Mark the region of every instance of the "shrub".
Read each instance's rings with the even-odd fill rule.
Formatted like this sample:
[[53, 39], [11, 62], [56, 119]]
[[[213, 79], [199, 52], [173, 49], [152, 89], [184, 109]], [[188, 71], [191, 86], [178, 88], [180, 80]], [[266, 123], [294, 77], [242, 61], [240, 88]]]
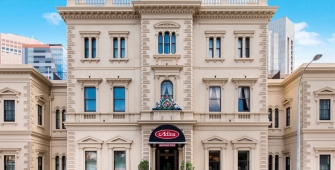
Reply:
[[[194, 170], [195, 167], [193, 167], [191, 162], [186, 162], [186, 170]], [[180, 170], [184, 170], [184, 160], [181, 165]]]
[[142, 160], [138, 166], [138, 170], [149, 170], [149, 164], [147, 160]]

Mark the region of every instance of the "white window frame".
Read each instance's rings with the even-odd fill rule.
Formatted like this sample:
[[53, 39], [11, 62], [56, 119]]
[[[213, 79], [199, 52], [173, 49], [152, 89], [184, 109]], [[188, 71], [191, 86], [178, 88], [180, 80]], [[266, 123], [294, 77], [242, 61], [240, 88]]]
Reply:
[[[250, 63], [254, 61], [253, 55], [253, 39], [255, 31], [253, 30], [236, 30], [235, 32], [234, 30], [235, 38], [235, 62], [238, 62], [243, 61], [241, 62], [249, 61]], [[249, 38], [250, 43], [249, 50], [249, 58], [246, 58], [245, 53], [245, 47], [246, 38]], [[238, 39], [241, 38], [242, 38], [242, 58], [239, 58], [238, 53]]]
[[[80, 103], [80, 109], [81, 113], [91, 113], [89, 114], [99, 113], [100, 111], [100, 107], [99, 103], [100, 101], [99, 86], [102, 81], [102, 78], [77, 78], [77, 82], [81, 84], [81, 92]], [[84, 110], [85, 104], [85, 87], [95, 87], [96, 89], [96, 112], [85, 112], [85, 108]]]
[[316, 164], [315, 170], [320, 170], [320, 155], [330, 155], [330, 161], [331, 161], [330, 165], [331, 165], [330, 169], [335, 169], [335, 147], [316, 147], [312, 148], [314, 149], [316, 160], [317, 161]]
[[[224, 30], [218, 30], [216, 31], [205, 31], [206, 39], [206, 58], [205, 60], [208, 64], [208, 62], [213, 61], [215, 64], [218, 61], [220, 61], [222, 64], [225, 60], [223, 53], [223, 42], [225, 35], [226, 31]], [[220, 38], [220, 58], [216, 58], [216, 42], [217, 38]], [[213, 38], [213, 56], [211, 59], [209, 56], [209, 39], [212, 38]]]
[[120, 136], [118, 136], [111, 139], [107, 140], [106, 144], [108, 145], [109, 154], [110, 158], [109, 157], [110, 162], [109, 166], [111, 167], [108, 169], [114, 169], [114, 151], [125, 151], [126, 157], [126, 170], [130, 170], [130, 152], [131, 146], [133, 141], [122, 137]]
[[124, 87], [125, 89], [125, 111], [123, 112], [115, 112], [117, 114], [124, 114], [129, 113], [129, 92], [128, 88], [129, 84], [132, 80], [131, 78], [106, 78], [106, 80], [110, 85], [110, 100], [111, 106], [110, 104], [109, 111], [110, 113], [114, 113], [114, 91], [113, 92], [114, 87]]
[[[45, 95], [39, 94], [37, 95], [35, 95], [36, 103], [36, 113], [35, 111], [36, 116], [36, 120], [37, 124], [36, 122], [37, 128], [38, 128], [42, 129], [44, 132], [45, 128], [45, 117], [46, 107], [47, 99], [43, 96]], [[39, 104], [42, 108], [42, 125], [39, 125], [38, 122], [38, 108]]]
[[[335, 120], [335, 100], [335, 89], [328, 87], [326, 87], [319, 90], [315, 91], [314, 91], [316, 106], [316, 122], [319, 126], [320, 123], [327, 123], [333, 125]], [[319, 111], [320, 105], [320, 99], [329, 99], [330, 101], [330, 120], [320, 120], [320, 109]]]
[[[128, 54], [128, 39], [129, 31], [108, 31], [111, 41], [112, 46], [111, 47], [111, 56], [109, 60], [109, 61], [113, 63], [115, 61], [121, 62], [122, 61], [127, 62], [129, 61]], [[114, 38], [117, 38], [118, 40], [118, 57], [116, 58], [114, 58]], [[125, 57], [123, 58], [121, 58], [121, 38], [124, 38], [125, 40]]]
[[251, 138], [246, 136], [243, 136], [239, 138], [232, 141], [231, 143], [233, 144], [234, 160], [233, 170], [238, 170], [238, 151], [249, 151], [249, 170], [257, 170], [254, 168], [255, 164], [254, 161], [253, 163], [255, 156], [255, 149], [257, 144], [257, 140]]
[[97, 153], [97, 170], [102, 170], [102, 145], [104, 142], [100, 140], [90, 136], [89, 136], [87, 137], [86, 137], [77, 141], [80, 151], [79, 150], [80, 157], [79, 162], [79, 168], [77, 169], [85, 169], [85, 151], [96, 151]]
[[[83, 62], [88, 61], [90, 62], [93, 61], [99, 62], [100, 61], [99, 54], [99, 39], [100, 31], [79, 31], [79, 32], [81, 39], [81, 47], [82, 45], [81, 52], [78, 54], [82, 56], [80, 60]], [[96, 40], [96, 58], [92, 58], [92, 38], [95, 38]], [[87, 58], [85, 58], [85, 38], [88, 38], [89, 42], [89, 57]]]
[[15, 169], [19, 168], [18, 167], [18, 165], [17, 161], [18, 161], [21, 149], [22, 148], [0, 148], [0, 161], [1, 159], [0, 165], [0, 169], [4, 168], [4, 156], [7, 156], [14, 155], [15, 159]]
[[[253, 87], [255, 83], [256, 83], [258, 79], [256, 78], [232, 78], [232, 80], [235, 84], [235, 91], [234, 100], [235, 107], [234, 105], [235, 111], [235, 113], [253, 113], [254, 111], [254, 104], [253, 95]], [[239, 112], [238, 109], [238, 98], [239, 100], [238, 94], [239, 96], [238, 91], [239, 87], [249, 87], [250, 91], [250, 98], [249, 96], [250, 101], [250, 105], [249, 112]]]
[[203, 170], [208, 170], [209, 168], [209, 151], [220, 151], [220, 169], [222, 170], [226, 170], [226, 165], [225, 167], [226, 161], [225, 163], [226, 157], [226, 148], [229, 141], [218, 136], [214, 136], [207, 139], [203, 140], [202, 139], [203, 149], [204, 147], [205, 169]]
[[[18, 104], [20, 100], [20, 95], [21, 93], [8, 87], [1, 90], [0, 91], [0, 109], [3, 114], [0, 115], [0, 120], [1, 126], [8, 125], [13, 125], [17, 126], [18, 124], [18, 120], [17, 114], [18, 110]], [[13, 122], [5, 122], [4, 119], [4, 101], [6, 100], [14, 100], [15, 104], [15, 108], [14, 117], [15, 121]]]
[[[202, 80], [206, 85], [206, 90], [205, 97], [206, 103], [205, 101], [206, 108], [205, 113], [222, 113], [226, 112], [224, 110], [224, 86], [226, 82], [227, 84], [228, 78], [203, 78]], [[209, 112], [209, 88], [214, 86], [221, 87], [221, 97], [220, 95], [221, 101], [221, 111], [219, 112]]]

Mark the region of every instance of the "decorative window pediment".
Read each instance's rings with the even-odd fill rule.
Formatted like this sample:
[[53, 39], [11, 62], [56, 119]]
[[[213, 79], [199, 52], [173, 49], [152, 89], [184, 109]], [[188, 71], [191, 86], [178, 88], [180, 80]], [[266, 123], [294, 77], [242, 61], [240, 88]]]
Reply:
[[77, 78], [77, 80], [80, 84], [81, 82], [82, 88], [83, 89], [85, 85], [94, 85], [98, 90], [98, 85], [102, 82], [102, 78]]
[[232, 141], [233, 144], [256, 144], [257, 142], [258, 141], [254, 139], [247, 136], [243, 136], [243, 137], [238, 138]]
[[122, 136], [118, 136], [116, 137], [115, 137], [111, 139], [107, 140], [107, 142], [105, 143], [110, 144], [130, 144], [134, 141], [121, 137]]
[[103, 142], [103, 141], [90, 136], [84, 138], [80, 140], [79, 139], [77, 143], [80, 144], [102, 144]]
[[282, 103], [285, 107], [285, 105], [290, 105], [293, 99], [291, 98], [287, 98], [283, 100]]
[[201, 143], [206, 144], [227, 144], [229, 141], [218, 136], [214, 136], [207, 139], [201, 141], [203, 142]]
[[[5, 147], [7, 148], [0, 148], [0, 153], [5, 154], [10, 154], [15, 155], [18, 160], [19, 156], [19, 155], [21, 148], [9, 148]], [[0, 154], [0, 158], [1, 160], [1, 156]]]
[[236, 83], [235, 84], [235, 86], [236, 90], [239, 86], [248, 85], [249, 85], [251, 89], [255, 83], [256, 83], [258, 79], [256, 78], [232, 78], [232, 82]]
[[157, 23], [154, 25], [154, 28], [159, 29], [179, 29], [180, 27], [181, 26], [177, 23], [169, 21], [165, 21]]
[[44, 94], [39, 94], [35, 96], [36, 101], [38, 104], [45, 105], [45, 104], [47, 101], [47, 99], [42, 95]]
[[115, 86], [120, 85], [124, 86], [127, 90], [129, 83], [133, 80], [130, 78], [106, 78], [106, 80], [110, 85], [111, 89]]
[[331, 88], [327, 86], [328, 87], [325, 87], [319, 90], [315, 91], [314, 90], [314, 94], [317, 98], [318, 96], [319, 95], [334, 95], [335, 98], [335, 89]]
[[175, 75], [179, 76], [179, 72], [183, 69], [183, 65], [152, 65], [151, 68], [155, 72], [155, 76], [168, 75]]
[[7, 95], [13, 95], [14, 97], [14, 95], [18, 97], [21, 93], [17, 91], [7, 87], [1, 90], [0, 91], [0, 96]]
[[201, 80], [206, 83], [206, 87], [208, 90], [209, 86], [212, 86], [217, 85], [220, 86], [222, 89], [224, 85], [228, 80], [228, 78], [204, 78]]

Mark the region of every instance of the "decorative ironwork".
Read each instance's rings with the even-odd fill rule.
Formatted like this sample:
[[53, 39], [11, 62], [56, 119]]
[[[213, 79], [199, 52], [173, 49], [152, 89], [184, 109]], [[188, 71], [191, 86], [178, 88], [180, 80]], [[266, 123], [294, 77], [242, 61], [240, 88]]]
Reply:
[[155, 110], [183, 110], [179, 107], [178, 103], [167, 94], [166, 93], [164, 98], [163, 96], [160, 101], [156, 102], [156, 107], [152, 109]]

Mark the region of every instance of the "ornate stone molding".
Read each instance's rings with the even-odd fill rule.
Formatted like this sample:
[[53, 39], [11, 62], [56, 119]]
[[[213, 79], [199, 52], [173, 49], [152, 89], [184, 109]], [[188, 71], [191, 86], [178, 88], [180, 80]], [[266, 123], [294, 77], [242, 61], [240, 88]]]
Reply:
[[61, 11], [60, 9], [59, 13], [63, 19], [63, 20], [74, 19], [117, 19], [139, 19], [140, 17], [137, 12], [133, 11], [132, 7], [128, 9], [122, 9], [125, 11], [102, 11], [104, 10], [98, 11], [87, 11], [83, 9], [82, 11], [74, 11], [76, 10], [68, 11]]
[[316, 91], [313, 92], [316, 97], [318, 97], [320, 95], [334, 95], [335, 98], [335, 89], [332, 88], [327, 86], [328, 87], [325, 87]]
[[123, 85], [127, 90], [128, 88], [128, 84], [133, 80], [130, 78], [106, 78], [106, 81], [110, 84], [110, 88], [113, 89], [114, 86], [117, 85]]
[[80, 84], [81, 82], [81, 88], [83, 89], [85, 84], [94, 84], [97, 89], [98, 89], [98, 85], [102, 82], [102, 78], [77, 78], [77, 80]]
[[44, 106], [48, 100], [45, 98], [43, 94], [37, 94], [39, 95], [35, 95], [35, 99], [37, 103], [43, 105]]
[[251, 88], [253, 88], [253, 86], [257, 81], [259, 79], [255, 78], [232, 78], [232, 82], [236, 83], [235, 84], [235, 86], [236, 90], [239, 86], [239, 85], [243, 84], [241, 85], [246, 84], [250, 84]]
[[70, 125], [68, 123], [66, 127], [68, 131], [103, 131], [137, 131], [141, 130], [141, 127], [138, 125], [129, 126], [121, 125], [90, 125], [88, 126], [87, 124], [81, 125]]
[[250, 126], [244, 125], [246, 126], [241, 125], [237, 126], [227, 126], [229, 125], [221, 126], [209, 125], [203, 126], [195, 125], [194, 130], [203, 131], [265, 131], [263, 130], [267, 131], [268, 130], [268, 126]]
[[208, 89], [210, 85], [220, 85], [220, 86], [223, 90], [224, 85], [228, 80], [230, 78], [203, 78], [202, 81], [206, 83], [206, 88]]
[[181, 26], [177, 23], [170, 21], [161, 21], [163, 22], [156, 23], [153, 27], [157, 29], [179, 29], [180, 27]]

